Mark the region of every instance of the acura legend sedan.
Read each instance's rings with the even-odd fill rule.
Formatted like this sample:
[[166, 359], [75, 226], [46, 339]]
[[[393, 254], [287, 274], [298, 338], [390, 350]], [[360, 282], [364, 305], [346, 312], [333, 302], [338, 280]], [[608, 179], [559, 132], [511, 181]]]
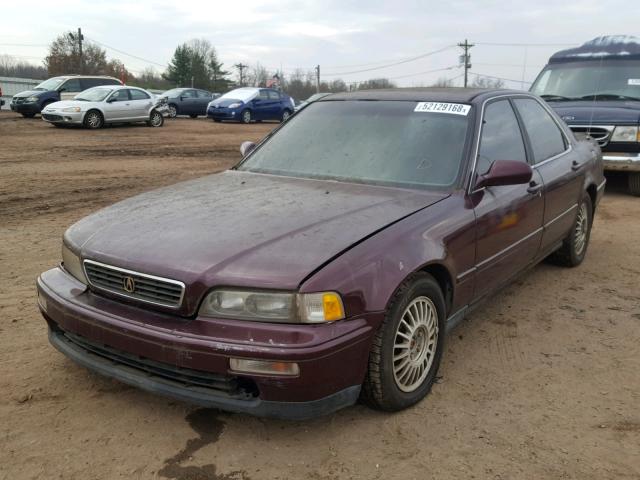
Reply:
[[336, 94], [310, 104], [257, 146], [247, 142], [242, 147], [243, 159], [231, 170], [138, 195], [95, 213], [73, 225], [63, 234], [62, 263], [37, 278], [38, 303], [48, 325], [50, 343], [64, 354], [89, 369], [149, 391], [205, 406], [272, 417], [299, 419], [326, 414], [361, 400], [386, 412], [404, 409], [423, 399], [433, 385], [444, 350], [445, 334], [482, 300], [546, 256], [565, 266], [578, 266], [586, 255], [593, 218], [605, 184], [600, 149], [588, 140], [579, 141], [544, 102], [532, 94], [507, 90], [419, 89]]

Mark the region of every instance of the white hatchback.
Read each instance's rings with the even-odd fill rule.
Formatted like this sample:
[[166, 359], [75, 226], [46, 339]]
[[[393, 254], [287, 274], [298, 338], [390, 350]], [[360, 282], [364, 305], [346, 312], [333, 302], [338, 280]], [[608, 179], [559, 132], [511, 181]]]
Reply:
[[77, 95], [71, 100], [60, 101], [48, 105], [42, 112], [42, 119], [56, 126], [69, 125], [81, 125], [93, 129], [101, 128], [104, 124], [121, 123], [146, 122], [149, 126], [156, 127], [162, 126], [164, 122], [163, 111], [166, 107], [159, 103], [152, 94], [141, 88], [126, 86], [99, 86], [84, 91]]

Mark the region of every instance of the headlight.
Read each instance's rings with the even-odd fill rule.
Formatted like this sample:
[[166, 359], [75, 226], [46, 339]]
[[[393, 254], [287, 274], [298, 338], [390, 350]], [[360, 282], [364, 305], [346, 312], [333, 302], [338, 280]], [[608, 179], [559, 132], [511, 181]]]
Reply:
[[239, 108], [242, 104], [243, 103], [236, 102], [236, 103], [229, 104], [227, 108], [232, 109]]
[[77, 112], [75, 113], [81, 112], [81, 108], [79, 107], [67, 107], [62, 109], [63, 112]]
[[638, 133], [638, 127], [632, 126], [616, 126], [610, 141], [615, 142], [636, 142], [640, 140]]
[[202, 315], [258, 321], [286, 323], [321, 323], [339, 320], [345, 318], [344, 308], [340, 295], [334, 292], [325, 292], [309, 294], [299, 294], [284, 292], [252, 291], [225, 289], [212, 291], [206, 296], [200, 309]]
[[39, 98], [36, 96], [30, 96], [32, 97], [28, 97], [26, 100], [27, 103], [31, 103], [38, 102]]
[[63, 243], [62, 248], [62, 252], [63, 268], [71, 275], [84, 284], [88, 284], [79, 256], [74, 253]]

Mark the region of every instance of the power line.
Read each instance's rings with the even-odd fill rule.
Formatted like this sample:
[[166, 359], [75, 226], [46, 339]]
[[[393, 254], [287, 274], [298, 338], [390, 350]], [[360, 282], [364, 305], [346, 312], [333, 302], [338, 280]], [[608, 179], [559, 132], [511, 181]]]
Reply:
[[167, 64], [163, 64], [147, 59], [143, 58], [118, 49], [98, 41], [92, 38], [88, 38], [86, 39], [101, 46], [130, 57], [141, 61], [161, 67], [166, 68]]
[[424, 75], [432, 73], [451, 70], [455, 69], [460, 67], [458, 65], [454, 65], [454, 66], [436, 69], [420, 72], [404, 75], [392, 77], [388, 77], [389, 80], [393, 80], [407, 78], [415, 76]]
[[558, 44], [550, 43], [510, 43], [488, 42], [476, 42], [476, 45], [491, 46], [519, 47], [566, 47], [577, 46], [577, 44], [570, 44], [556, 43]]
[[412, 62], [424, 58], [428, 57], [455, 47], [456, 46], [450, 45], [440, 49], [399, 61], [392, 63], [376, 67], [364, 69], [345, 72], [335, 73], [325, 75], [328, 76], [332, 76], [332, 77], [348, 75], [378, 70], [395, 66], [402, 64]]
[[10, 43], [6, 44], [0, 44], [0, 46], [5, 47], [48, 47], [48, 45], [44, 44], [13, 44]]

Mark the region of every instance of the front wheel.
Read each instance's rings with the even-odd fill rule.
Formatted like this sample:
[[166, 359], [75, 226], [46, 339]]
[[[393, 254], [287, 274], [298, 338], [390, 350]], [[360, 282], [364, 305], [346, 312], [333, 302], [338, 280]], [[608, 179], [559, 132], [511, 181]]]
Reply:
[[194, 119], [198, 117], [198, 115], [196, 114], [190, 114], [190, 116], [189, 114], [190, 118]]
[[288, 110], [284, 110], [281, 117], [281, 122], [285, 122], [291, 116], [291, 112]]
[[104, 120], [101, 113], [96, 110], [90, 110], [85, 116], [83, 123], [86, 128], [93, 129], [98, 129], [102, 127], [104, 123]]
[[384, 320], [373, 341], [368, 368], [362, 392], [363, 399], [374, 408], [389, 411], [397, 411], [408, 407], [418, 402], [428, 394], [435, 380], [444, 348], [445, 318], [445, 304], [442, 292], [438, 284], [432, 276], [426, 273], [418, 273], [406, 281], [399, 287], [390, 303]]
[[628, 175], [628, 185], [629, 191], [632, 195], [636, 196], [640, 196], [640, 172], [630, 172]]
[[148, 126], [153, 127], [159, 127], [163, 126], [164, 120], [164, 119], [161, 113], [155, 110], [153, 110], [150, 115], [150, 119], [147, 123]]
[[22, 116], [25, 118], [33, 118], [35, 115], [35, 113], [22, 113]]
[[586, 192], [578, 207], [578, 211], [572, 228], [559, 250], [553, 253], [550, 258], [555, 263], [562, 266], [573, 267], [580, 265], [585, 258], [591, 231], [593, 212], [591, 199]]
[[252, 117], [251, 111], [249, 110], [244, 110], [241, 115], [241, 119], [242, 123], [247, 124], [251, 123]]

